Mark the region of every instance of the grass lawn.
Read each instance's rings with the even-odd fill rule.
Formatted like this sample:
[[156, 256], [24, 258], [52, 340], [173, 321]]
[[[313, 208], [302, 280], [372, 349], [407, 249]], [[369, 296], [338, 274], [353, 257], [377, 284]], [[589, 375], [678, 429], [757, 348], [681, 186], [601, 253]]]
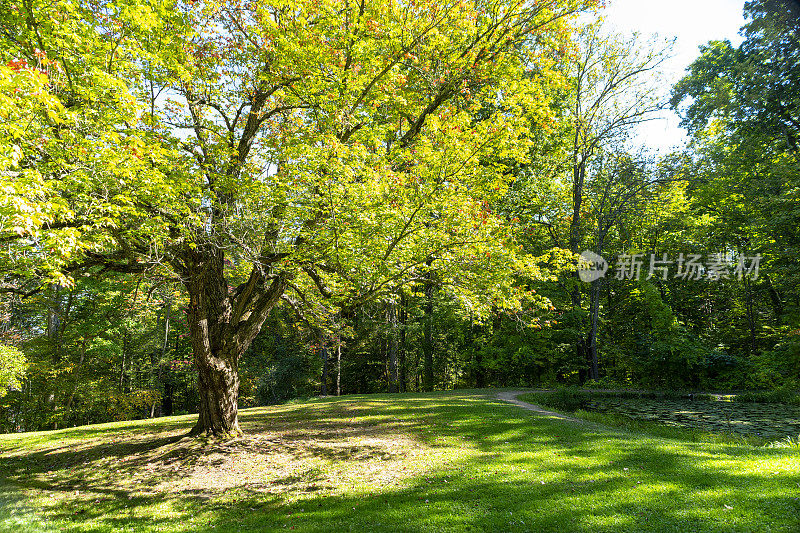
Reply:
[[771, 448], [621, 430], [548, 418], [494, 399], [496, 391], [461, 391], [435, 394], [351, 396], [245, 410], [239, 414], [246, 437], [225, 442], [186, 438], [195, 416], [177, 417], [91, 426], [51, 432], [0, 435], [0, 531], [280, 531], [560, 531], [717, 531], [721, 532], [800, 531], [800, 453], [797, 449]]

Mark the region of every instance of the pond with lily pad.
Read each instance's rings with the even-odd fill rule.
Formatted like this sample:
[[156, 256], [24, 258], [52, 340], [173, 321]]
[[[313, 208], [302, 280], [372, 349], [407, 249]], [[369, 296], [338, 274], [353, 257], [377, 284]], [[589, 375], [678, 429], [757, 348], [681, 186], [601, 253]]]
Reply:
[[725, 401], [646, 399], [601, 398], [592, 398], [589, 404], [589, 410], [626, 416], [633, 419], [650, 421], [663, 424], [706, 431], [719, 431], [747, 435], [752, 435], [771, 440], [800, 435], [800, 407], [782, 404], [762, 404]]

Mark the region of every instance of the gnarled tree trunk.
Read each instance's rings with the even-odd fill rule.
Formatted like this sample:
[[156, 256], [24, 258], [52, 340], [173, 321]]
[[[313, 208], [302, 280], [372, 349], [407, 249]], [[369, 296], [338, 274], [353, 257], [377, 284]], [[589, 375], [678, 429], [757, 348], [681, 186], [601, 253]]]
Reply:
[[[234, 434], [241, 434], [238, 422], [238, 410], [239, 378], [237, 357], [224, 354], [210, 354], [200, 358], [198, 373], [199, 413], [198, 421], [192, 432], [197, 435], [204, 432], [217, 435]], [[199, 358], [195, 357], [196, 363]]]
[[248, 280], [235, 288], [229, 287], [224, 274], [224, 254], [218, 249], [208, 246], [187, 252], [181, 267], [181, 273], [190, 298], [188, 317], [195, 365], [198, 372], [199, 418], [191, 434], [204, 433], [219, 436], [241, 433], [238, 422], [239, 359], [259, 332], [269, 313], [285, 290], [285, 277], [281, 275], [269, 275], [261, 268], [254, 268]]

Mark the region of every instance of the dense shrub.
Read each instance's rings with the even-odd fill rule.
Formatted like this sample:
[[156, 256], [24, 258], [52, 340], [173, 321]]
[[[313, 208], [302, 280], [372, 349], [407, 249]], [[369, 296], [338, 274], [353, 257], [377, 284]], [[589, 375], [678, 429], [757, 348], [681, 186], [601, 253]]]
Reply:
[[789, 387], [784, 387], [770, 391], [747, 392], [739, 394], [734, 397], [734, 401], [739, 402], [766, 403], [777, 403], [795, 405], [800, 405], [800, 395], [797, 390]]
[[587, 408], [591, 399], [591, 393], [585, 390], [575, 387], [558, 388], [554, 391], [541, 394], [537, 399], [543, 406], [565, 411], [574, 411]]

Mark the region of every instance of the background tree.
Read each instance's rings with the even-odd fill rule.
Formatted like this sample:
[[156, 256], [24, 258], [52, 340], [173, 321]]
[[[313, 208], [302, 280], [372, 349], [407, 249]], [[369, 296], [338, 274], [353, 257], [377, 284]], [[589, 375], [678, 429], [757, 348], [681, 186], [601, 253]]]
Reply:
[[[603, 244], [591, 240], [607, 234], [618, 215], [609, 216], [610, 211], [617, 212], [623, 205], [608, 207], [609, 195], [600, 193], [594, 206], [587, 205], [594, 178], [606, 185], [606, 193], [617, 184], [606, 171], [602, 176], [592, 176], [592, 169], [603, 168], [597, 161], [608, 153], [623, 150], [636, 125], [653, 118], [665, 104], [657, 87], [660, 66], [667, 57], [671, 42], [645, 46], [637, 36], [627, 39], [608, 34], [599, 20], [582, 28], [573, 50], [563, 58], [562, 70], [566, 72], [568, 82], [553, 102], [562, 118], [558, 123], [557, 135], [538, 136], [537, 157], [531, 157], [535, 164], [520, 168], [521, 175], [511, 199], [513, 207], [520, 216], [523, 226], [538, 226], [540, 231], [535, 233], [552, 247], [564, 248], [577, 255], [592, 244]], [[564, 289], [570, 292], [571, 317], [567, 320], [575, 323], [576, 357], [585, 362], [582, 377], [599, 378], [598, 362], [594, 331], [597, 323], [597, 302], [590, 304], [589, 321], [583, 307], [583, 287], [573, 273], [573, 279], [564, 281]], [[633, 197], [623, 196], [622, 205], [632, 201]], [[593, 188], [603, 190], [602, 184]]]
[[[708, 241], [716, 250], [763, 256], [761, 275], [757, 283], [743, 283], [733, 296], [736, 307], [729, 323], [732, 331], [745, 332], [744, 336], [737, 333], [729, 349], [751, 367], [751, 375], [765, 376], [776, 369], [775, 362], [782, 359], [784, 367], [778, 374], [797, 376], [798, 351], [791, 334], [798, 324], [796, 295], [800, 281], [797, 275], [798, 262], [797, 203], [798, 147], [800, 102], [791, 88], [800, 78], [800, 40], [797, 3], [789, 0], [763, 1], [746, 2], [745, 13], [749, 20], [743, 31], [745, 39], [737, 49], [728, 42], [712, 42], [701, 49], [701, 54], [673, 91], [672, 105], [684, 112], [684, 123], [693, 135], [695, 151], [702, 164], [701, 179], [691, 191], [697, 210], [710, 218]], [[770, 370], [756, 370], [763, 360]]]

